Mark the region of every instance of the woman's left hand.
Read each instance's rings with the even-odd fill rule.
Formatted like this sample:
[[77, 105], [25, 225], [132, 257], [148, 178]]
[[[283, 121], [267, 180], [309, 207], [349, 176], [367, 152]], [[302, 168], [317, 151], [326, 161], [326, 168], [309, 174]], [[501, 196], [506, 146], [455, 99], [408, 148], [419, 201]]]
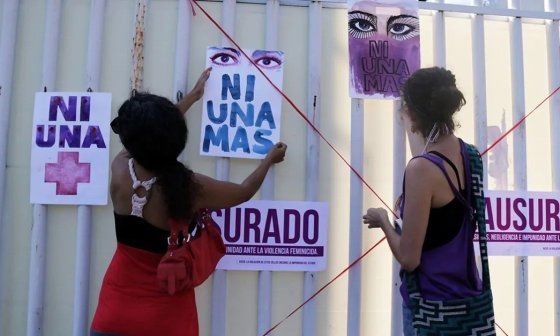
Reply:
[[367, 210], [367, 213], [363, 217], [363, 223], [368, 225], [368, 228], [381, 228], [389, 222], [388, 213], [384, 208], [371, 208]]
[[191, 93], [193, 97], [196, 101], [202, 98], [203, 95], [206, 82], [208, 79], [212, 70], [211, 66], [205, 70], [200, 76], [197, 82], [191, 92]]

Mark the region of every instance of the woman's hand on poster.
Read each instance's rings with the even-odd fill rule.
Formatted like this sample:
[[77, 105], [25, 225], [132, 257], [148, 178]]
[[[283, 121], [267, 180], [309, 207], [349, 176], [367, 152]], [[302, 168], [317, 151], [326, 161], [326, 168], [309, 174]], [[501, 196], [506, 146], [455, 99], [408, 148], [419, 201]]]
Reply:
[[367, 210], [367, 213], [363, 217], [363, 223], [368, 225], [368, 228], [380, 228], [384, 229], [388, 225], [390, 225], [389, 219], [387, 211], [383, 208], [371, 208]]
[[191, 92], [192, 95], [195, 100], [198, 100], [202, 98], [204, 94], [204, 90], [206, 82], [208, 79], [212, 70], [212, 68], [210, 67], [203, 71], [193, 89]]
[[265, 159], [267, 161], [271, 164], [276, 164], [281, 162], [284, 160], [287, 148], [287, 145], [281, 142], [275, 144], [269, 151]]

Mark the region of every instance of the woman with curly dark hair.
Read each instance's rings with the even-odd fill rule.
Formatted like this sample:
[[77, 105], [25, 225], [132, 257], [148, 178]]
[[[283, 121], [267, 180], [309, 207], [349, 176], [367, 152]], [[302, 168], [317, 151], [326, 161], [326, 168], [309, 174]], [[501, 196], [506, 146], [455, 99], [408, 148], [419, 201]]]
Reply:
[[189, 336], [198, 335], [198, 323], [194, 287], [204, 281], [212, 272], [225, 250], [218, 230], [205, 209], [216, 209], [236, 206], [250, 199], [260, 187], [267, 172], [272, 165], [283, 161], [287, 146], [281, 143], [273, 147], [258, 167], [240, 184], [216, 180], [194, 172], [178, 161], [178, 157], [185, 147], [188, 133], [187, 126], [183, 115], [193, 103], [202, 97], [205, 83], [211, 70], [207, 69], [201, 76], [194, 89], [177, 106], [166, 98], [146, 93], [136, 93], [119, 107], [118, 115], [111, 124], [114, 132], [119, 135], [124, 148], [113, 160], [110, 190], [114, 211], [117, 241], [117, 249], [105, 276], [91, 330], [91, 335], [178, 335]]
[[[426, 334], [418, 331], [419, 327], [429, 329], [433, 321], [428, 319], [421, 327], [423, 314], [411, 309], [411, 300], [421, 299], [443, 302], [477, 298], [483, 294], [483, 288], [475, 261], [473, 239], [477, 225], [471, 200], [475, 198], [475, 191], [483, 196], [481, 188], [474, 186], [471, 160], [481, 163], [480, 156], [473, 146], [465, 143], [454, 135], [455, 123], [452, 116], [465, 105], [465, 98], [456, 85], [455, 76], [448, 70], [435, 67], [418, 70], [405, 83], [402, 94], [402, 114], [413, 158], [406, 167], [402, 194], [397, 206], [402, 222], [392, 225], [384, 208], [369, 209], [363, 218], [369, 228], [381, 228], [385, 234], [393, 254], [402, 267], [403, 327], [405, 336]], [[458, 335], [469, 334], [479, 325], [464, 323], [451, 326], [444, 319], [466, 313], [457, 309], [444, 312], [440, 327], [447, 327]], [[491, 299], [485, 301], [488, 315], [480, 313], [480, 317], [488, 319], [488, 336], [493, 328], [493, 313]], [[469, 329], [468, 333], [462, 333], [460, 328]], [[409, 296], [412, 287], [415, 292], [415, 296]], [[414, 309], [421, 308], [414, 300]]]

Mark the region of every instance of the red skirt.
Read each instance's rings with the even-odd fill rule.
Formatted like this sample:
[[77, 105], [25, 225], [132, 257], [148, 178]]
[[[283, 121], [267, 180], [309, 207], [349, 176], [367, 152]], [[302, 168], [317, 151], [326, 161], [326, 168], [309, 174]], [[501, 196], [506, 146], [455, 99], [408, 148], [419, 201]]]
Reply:
[[164, 335], [169, 336], [198, 336], [199, 330], [194, 288], [187, 289], [172, 296], [162, 291], [158, 285], [156, 273], [158, 265], [163, 255], [158, 254], [135, 248], [119, 243], [115, 253], [104, 278], [99, 298], [99, 302], [92, 324], [92, 331], [119, 335], [142, 336]]

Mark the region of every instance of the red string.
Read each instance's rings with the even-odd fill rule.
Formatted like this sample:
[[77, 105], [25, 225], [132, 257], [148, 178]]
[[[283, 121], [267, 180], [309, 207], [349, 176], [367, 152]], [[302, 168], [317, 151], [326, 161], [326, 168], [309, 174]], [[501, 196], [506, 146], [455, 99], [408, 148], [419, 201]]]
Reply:
[[495, 324], [504, 335], [509, 336], [500, 325], [496, 322], [495, 323]]
[[[227, 38], [262, 75], [273, 87], [294, 109], [320, 137], [337, 155], [363, 183], [382, 203], [396, 218], [400, 218], [392, 209], [365, 180], [362, 176], [348, 161], [339, 151], [321, 132], [309, 119], [293, 101], [278, 87], [273, 82], [262, 70], [245, 52], [233, 38], [214, 19], [203, 7], [198, 4], [198, 0], [190, 0], [193, 15], [196, 15], [193, 4], [197, 6], [214, 25], [218, 29], [224, 34]], [[383, 237], [363, 254], [344, 269], [336, 276], [323, 286], [311, 296], [284, 318], [277, 323], [262, 336], [267, 336], [286, 320], [296, 313], [306, 304], [318, 296], [321, 292], [347, 272], [384, 241], [387, 237]], [[531, 111], [521, 119], [484, 151], [481, 153], [481, 157], [485, 155], [501, 141], [505, 138], [521, 125], [524, 121], [556, 93], [560, 90], [559, 86]], [[499, 330], [507, 336], [507, 334], [498, 323], [495, 323]]]
[[539, 108], [548, 100], [559, 91], [560, 91], [560, 86], [553, 91], [540, 103], [532, 110], [522, 118], [506, 132], [503, 134], [492, 144], [483, 152], [480, 154], [483, 156], [489, 152], [492, 149], [500, 142], [516, 129], [532, 114]]
[[335, 277], [327, 283], [295, 309], [288, 315], [283, 319], [277, 323], [270, 329], [265, 333], [261, 336], [267, 336], [281, 324], [289, 318], [299, 310], [306, 304], [317, 296], [327, 287], [332, 283], [338, 279], [343, 275], [351, 268], [360, 261], [373, 250], [382, 242], [387, 239], [384, 237], [381, 239], [361, 256], [350, 264], [350, 265], [343, 270]]
[[221, 26], [203, 7], [198, 4], [198, 0], [189, 0], [197, 6], [214, 25], [218, 29], [224, 34], [227, 38], [243, 55], [263, 76], [272, 86], [293, 108], [320, 137], [336, 154], [362, 182], [381, 202], [396, 218], [400, 218], [393, 210], [366, 181], [362, 176], [348, 161], [340, 152], [322, 133], [314, 124], [291, 99], [277, 86], [273, 82], [255, 62], [251, 59], [234, 39]]
[[196, 16], [196, 12], [193, 4], [193, 1], [189, 1], [191, 7], [192, 15], [195, 16]]
[[[339, 278], [351, 268], [360, 261], [383, 241], [387, 238], [383, 238], [370, 248], [364, 254], [354, 261], [334, 278], [325, 285], [303, 303], [295, 309], [287, 316], [275, 325], [262, 336], [267, 335], [275, 329], [282, 323], [303, 307], [306, 304], [313, 299], [328, 286]], [[501, 136], [492, 144], [485, 150], [481, 153], [481, 157], [485, 155], [501, 141], [505, 138], [521, 125], [526, 119], [543, 105], [547, 101], [553, 96], [560, 91], [560, 86], [554, 90], [542, 101], [534, 108], [527, 114], [517, 122], [506, 132]], [[500, 325], [496, 321], [495, 324], [498, 328], [504, 335], [509, 336]]]

